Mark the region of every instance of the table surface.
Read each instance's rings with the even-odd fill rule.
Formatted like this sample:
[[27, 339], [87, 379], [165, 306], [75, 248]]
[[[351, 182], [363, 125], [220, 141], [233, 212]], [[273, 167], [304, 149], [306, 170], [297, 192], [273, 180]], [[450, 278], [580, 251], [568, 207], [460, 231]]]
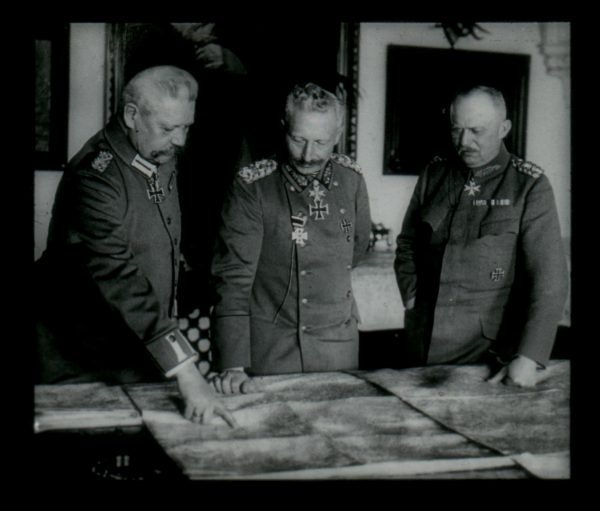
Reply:
[[569, 478], [570, 366], [569, 361], [552, 361], [535, 389], [522, 389], [484, 382], [488, 372], [484, 366], [434, 366], [411, 369], [294, 374], [255, 378], [260, 390], [256, 393], [223, 397], [239, 424], [239, 428], [231, 429], [219, 418], [206, 425], [191, 424], [180, 415], [181, 404], [174, 382], [111, 386], [99, 383], [68, 385], [42, 385], [35, 388], [35, 431], [143, 425], [184, 475], [191, 479], [263, 479], [516, 478]]

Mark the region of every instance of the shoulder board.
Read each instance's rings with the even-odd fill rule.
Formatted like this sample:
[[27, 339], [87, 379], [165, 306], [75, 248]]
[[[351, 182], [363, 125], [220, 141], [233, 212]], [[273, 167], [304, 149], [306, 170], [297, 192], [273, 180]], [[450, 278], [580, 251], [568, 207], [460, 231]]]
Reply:
[[238, 175], [245, 183], [252, 183], [269, 175], [277, 169], [277, 161], [270, 159], [263, 159], [244, 167], [238, 171]]
[[91, 168], [101, 173], [104, 172], [110, 163], [112, 161], [113, 157], [112, 153], [103, 149], [92, 155], [92, 159], [90, 164]]
[[516, 170], [520, 172], [531, 176], [537, 178], [541, 176], [544, 172], [542, 168], [535, 164], [517, 157], [513, 157], [511, 161]]
[[363, 174], [361, 168], [355, 160], [346, 155], [337, 153], [332, 153], [330, 159], [334, 162], [340, 165], [353, 170], [359, 174]]

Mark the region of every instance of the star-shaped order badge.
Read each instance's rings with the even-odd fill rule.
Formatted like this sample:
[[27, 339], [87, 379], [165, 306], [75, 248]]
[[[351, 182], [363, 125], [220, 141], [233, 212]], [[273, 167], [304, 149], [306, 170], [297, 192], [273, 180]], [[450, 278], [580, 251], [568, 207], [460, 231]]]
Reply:
[[320, 200], [324, 197], [326, 193], [325, 190], [320, 189], [319, 184], [319, 182], [315, 179], [313, 182], [313, 189], [309, 191], [309, 196], [313, 198], [315, 202]]
[[466, 193], [467, 191], [469, 196], [473, 196], [477, 193], [480, 192], [480, 185], [477, 185], [473, 178], [471, 178], [468, 184], [465, 184], [464, 190]]

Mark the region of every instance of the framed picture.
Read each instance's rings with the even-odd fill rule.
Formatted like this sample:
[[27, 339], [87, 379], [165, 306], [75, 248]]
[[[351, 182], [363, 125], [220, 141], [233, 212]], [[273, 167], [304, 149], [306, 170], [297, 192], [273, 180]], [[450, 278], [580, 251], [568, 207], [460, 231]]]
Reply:
[[68, 66], [69, 58], [69, 30], [68, 25], [40, 24], [35, 27], [34, 43], [35, 57], [34, 83], [35, 109], [34, 134], [35, 154], [34, 163], [37, 170], [61, 170], [66, 166], [67, 160], [68, 101], [69, 79], [69, 70]]
[[[306, 25], [274, 25], [267, 22], [260, 24], [241, 24], [225, 20], [219, 23], [198, 23], [206, 33], [205, 37], [208, 42], [220, 44], [232, 51], [240, 59], [247, 73], [247, 89], [254, 98], [251, 102], [261, 106], [264, 111], [252, 118], [260, 125], [251, 131], [261, 134], [261, 139], [253, 142], [261, 156], [267, 156], [278, 134], [282, 106], [276, 101], [279, 83], [287, 73], [303, 66], [330, 69], [345, 77], [350, 89], [348, 93], [346, 132], [337, 148], [340, 152], [356, 158], [358, 79], [358, 51], [359, 23], [334, 23], [328, 22], [316, 24], [312, 33], [321, 35], [305, 42]], [[138, 71], [146, 67], [167, 63], [180, 66], [197, 74], [190, 66], [190, 61], [194, 58], [189, 46], [173, 28], [170, 23], [114, 23], [108, 25], [105, 104], [105, 121], [117, 111], [119, 98], [125, 83]], [[273, 40], [277, 40], [279, 44], [273, 46]]]
[[455, 92], [463, 87], [471, 85], [487, 85], [498, 89], [503, 93], [507, 104], [507, 115], [512, 121], [512, 128], [505, 140], [508, 150], [523, 157], [525, 153], [525, 136], [530, 59], [529, 55], [389, 45], [387, 51], [386, 113], [385, 122], [384, 165], [383, 173], [390, 175], [417, 175], [436, 156], [446, 156], [453, 150], [450, 139], [448, 106]]
[[358, 85], [359, 59], [358, 54], [359, 47], [360, 27], [360, 23], [342, 23], [340, 29], [340, 46], [338, 52], [338, 66], [337, 70], [340, 75], [345, 76], [352, 90], [348, 93], [345, 132], [336, 150], [355, 159], [356, 157], [357, 135], [358, 115], [357, 117], [359, 92]]

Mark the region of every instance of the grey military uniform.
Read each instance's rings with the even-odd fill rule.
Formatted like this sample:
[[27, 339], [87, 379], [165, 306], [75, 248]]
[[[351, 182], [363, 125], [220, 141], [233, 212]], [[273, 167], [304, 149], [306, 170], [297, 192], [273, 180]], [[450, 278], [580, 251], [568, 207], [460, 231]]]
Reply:
[[[144, 374], [152, 374], [146, 361], [153, 360], [164, 375], [169, 375], [180, 364], [195, 356], [195, 352], [177, 329], [175, 314], [181, 230], [175, 162], [156, 167], [139, 156], [130, 143], [121, 122], [114, 118], [104, 129], [92, 138], [70, 162], [57, 191], [48, 240], [48, 247], [39, 263], [41, 294], [40, 310], [65, 362], [65, 377], [79, 372], [104, 373], [110, 368], [140, 367]], [[53, 378], [61, 378], [60, 368], [56, 366]]]
[[405, 325], [411, 347], [420, 363], [467, 363], [477, 361], [490, 349], [508, 357], [518, 353], [545, 365], [549, 357], [566, 298], [568, 277], [555, 202], [550, 184], [540, 168], [512, 155], [502, 146], [500, 154], [484, 167], [471, 172], [457, 160], [440, 160], [432, 162], [419, 178], [398, 238], [395, 265], [397, 280], [404, 303], [415, 297], [415, 308], [406, 311]]
[[317, 180], [307, 179], [291, 170], [286, 164], [276, 160], [263, 160], [241, 170], [236, 177], [225, 202], [212, 270], [218, 300], [215, 307], [214, 339], [222, 368], [241, 366], [256, 374], [352, 369], [358, 367], [358, 313], [351, 286], [351, 269], [366, 252], [371, 224], [366, 186], [356, 163], [344, 156], [334, 154]]

